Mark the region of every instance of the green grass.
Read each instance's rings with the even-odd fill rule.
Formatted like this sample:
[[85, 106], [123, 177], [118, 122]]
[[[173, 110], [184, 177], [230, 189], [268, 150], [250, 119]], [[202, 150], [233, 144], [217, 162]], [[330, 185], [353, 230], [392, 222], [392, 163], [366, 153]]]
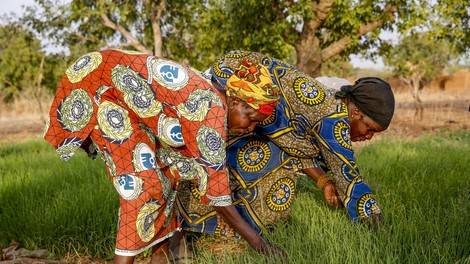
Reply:
[[[415, 140], [383, 139], [371, 142], [357, 154], [358, 163], [364, 177], [376, 194], [385, 218], [386, 227], [370, 231], [365, 225], [351, 223], [345, 211], [332, 209], [327, 206], [320, 192], [309, 179], [300, 179], [299, 192], [287, 227], [279, 228], [277, 232], [266, 239], [286, 249], [291, 263], [470, 263], [470, 131], [463, 131], [452, 134], [428, 135]], [[82, 152], [67, 162], [61, 161], [50, 146], [41, 141], [32, 141], [23, 144], [0, 146], [0, 247], [6, 247], [13, 238], [29, 249], [46, 248], [57, 257], [62, 257], [68, 252], [100, 258], [109, 258], [113, 254], [118, 202], [118, 197], [106, 174], [102, 161], [90, 161]], [[223, 261], [204, 250], [198, 250], [196, 263], [267, 263], [263, 257], [248, 248], [246, 254], [224, 254]], [[285, 261], [271, 261], [268, 263], [285, 263]]]
[[24, 144], [0, 146], [0, 247], [5, 247], [14, 239], [21, 243], [24, 247], [29, 249], [46, 248], [55, 255], [63, 256], [68, 252], [77, 252], [103, 257], [112, 255], [114, 246], [114, 234], [117, 224], [117, 209], [119, 205], [118, 196], [107, 176], [102, 162], [89, 160], [82, 151], [69, 161], [65, 162], [60, 159], [51, 146], [41, 140], [36, 140]]

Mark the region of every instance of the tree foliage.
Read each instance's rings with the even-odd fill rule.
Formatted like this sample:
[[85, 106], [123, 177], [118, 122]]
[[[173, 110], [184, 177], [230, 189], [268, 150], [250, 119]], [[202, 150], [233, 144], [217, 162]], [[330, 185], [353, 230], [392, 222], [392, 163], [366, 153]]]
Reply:
[[433, 39], [448, 41], [452, 50], [458, 54], [468, 56], [470, 51], [470, 5], [468, 1], [452, 0], [438, 0], [436, 4], [431, 7], [430, 18], [425, 25], [426, 29], [431, 35]]
[[427, 33], [416, 33], [405, 37], [399, 41], [399, 43], [392, 48], [390, 53], [386, 56], [385, 61], [388, 65], [392, 66], [394, 73], [398, 76], [408, 77], [416, 74], [421, 76], [420, 81], [423, 82], [427, 82], [431, 81], [445, 69], [453, 57], [448, 41], [443, 40], [437, 41], [430, 36], [429, 32]]
[[341, 61], [348, 61], [349, 54], [366, 54], [367, 58], [386, 55], [393, 45], [380, 37], [380, 32], [396, 30], [405, 35], [427, 28], [434, 39], [446, 39], [462, 53], [469, 48], [468, 15], [468, 6], [457, 0], [439, 0], [435, 3], [424, 0], [399, 0], [226, 0], [70, 0], [65, 3], [59, 0], [36, 0], [35, 5], [27, 8], [22, 20], [30, 29], [51, 43], [67, 48], [70, 58], [62, 55], [45, 57], [60, 62], [57, 67], [87, 52], [107, 48], [119, 48], [132, 49], [167, 57], [203, 70], [210, 66], [218, 56], [231, 50], [254, 50], [290, 62], [312, 76], [348, 72]]
[[378, 36], [381, 30], [391, 29], [398, 7], [407, 6], [406, 2], [389, 1], [317, 0], [229, 0], [192, 0], [188, 1], [176, 0], [151, 1], [147, 0], [84, 1], [74, 0], [68, 5], [60, 5], [57, 0], [36, 0], [41, 9], [30, 8], [25, 20], [37, 31], [67, 46], [78, 46], [86, 49], [109, 47], [126, 47], [163, 56], [189, 63], [198, 68], [209, 66], [217, 56], [231, 50], [239, 49], [252, 50], [269, 54], [277, 58], [291, 60], [301, 69], [314, 76], [319, 75], [321, 64], [335, 57], [345, 58], [352, 53], [364, 52], [372, 47], [377, 47], [382, 44]]
[[398, 43], [391, 48], [388, 53], [384, 54], [384, 62], [392, 68], [393, 73], [407, 84], [415, 101], [416, 116], [421, 120], [423, 113], [423, 107], [419, 95], [419, 91], [422, 86], [437, 78], [444, 73], [443, 70], [449, 70], [451, 64], [468, 55], [468, 51], [470, 51], [470, 6], [465, 2], [454, 0], [445, 0], [447, 1], [427, 2], [423, 2], [403, 15], [400, 19], [410, 23], [399, 23], [400, 27], [397, 29], [403, 34]]
[[37, 77], [40, 70], [40, 66], [42, 58], [45, 54], [42, 50], [41, 44], [31, 31], [26, 30], [22, 25], [15, 23], [11, 23], [6, 25], [0, 26], [0, 70], [0, 96], [3, 101], [8, 102], [12, 102], [15, 98], [19, 97], [21, 93], [29, 91], [36, 87], [38, 83]]
[[117, 48], [132, 49], [147, 53], [152, 53], [159, 56], [166, 56], [171, 57], [173, 53], [169, 45], [163, 46], [164, 41], [170, 43], [170, 38], [180, 38], [184, 37], [186, 25], [194, 15], [193, 11], [203, 4], [199, 1], [165, 0], [158, 1], [144, 0], [131, 1], [127, 0], [116, 0], [112, 1], [104, 0], [73, 0], [66, 4], [62, 4], [57, 0], [36, 0], [37, 7], [29, 7], [23, 21], [45, 37], [52, 40], [56, 44], [70, 48], [72, 55], [80, 55], [73, 53], [83, 50], [91, 51], [106, 48]]
[[[398, 6], [391, 1], [311, 0], [292, 1], [288, 0], [215, 0], [209, 7], [209, 11], [203, 21], [198, 21], [197, 28], [206, 30], [198, 35], [194, 42], [197, 49], [205, 53], [211, 51], [219, 54], [236, 49], [252, 50], [268, 54], [280, 59], [284, 59], [289, 61], [305, 72], [313, 76], [321, 75], [321, 65], [331, 59], [340, 59], [345, 60], [352, 53], [364, 52], [372, 47], [381, 45], [378, 35], [381, 30], [390, 29]], [[204, 41], [204, 45], [199, 45], [202, 38], [213, 40]]]

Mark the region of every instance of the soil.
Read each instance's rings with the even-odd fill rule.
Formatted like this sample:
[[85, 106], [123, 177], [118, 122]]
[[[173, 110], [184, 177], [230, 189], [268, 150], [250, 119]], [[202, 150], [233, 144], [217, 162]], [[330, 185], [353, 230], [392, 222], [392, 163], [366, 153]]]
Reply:
[[9, 118], [4, 118], [0, 119], [0, 144], [5, 143], [14, 143], [23, 141], [28, 140], [34, 138], [39, 138], [42, 136], [44, 125], [44, 123], [39, 116], [37, 117], [31, 117]]
[[379, 136], [390, 136], [395, 137], [414, 138], [428, 133], [432, 133], [462, 130], [470, 130], [470, 89], [464, 90], [442, 91], [441, 90], [424, 93], [420, 96], [423, 107], [423, 115], [421, 120], [415, 114], [416, 112], [413, 100], [409, 93], [400, 93], [396, 94], [396, 108], [394, 117], [388, 129]]

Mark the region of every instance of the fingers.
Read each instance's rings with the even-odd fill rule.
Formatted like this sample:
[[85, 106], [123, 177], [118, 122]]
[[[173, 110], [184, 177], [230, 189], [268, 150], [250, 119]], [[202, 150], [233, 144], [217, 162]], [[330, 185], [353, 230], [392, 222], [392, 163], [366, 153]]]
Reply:
[[266, 244], [261, 248], [259, 252], [269, 258], [279, 259], [284, 261], [288, 259], [288, 256], [284, 249], [273, 244], [268, 243], [264, 243]]
[[337, 209], [338, 208], [342, 208], [343, 206], [339, 197], [335, 195], [336, 196], [330, 196], [330, 197], [326, 199], [328, 205], [333, 207]]
[[338, 198], [337, 196], [333, 196], [329, 198], [327, 202], [329, 206], [331, 206], [335, 208], [338, 208], [339, 203]]
[[327, 184], [323, 190], [325, 199], [328, 205], [333, 207], [335, 208], [339, 208], [343, 207], [341, 200], [339, 196], [335, 185], [333, 184]]

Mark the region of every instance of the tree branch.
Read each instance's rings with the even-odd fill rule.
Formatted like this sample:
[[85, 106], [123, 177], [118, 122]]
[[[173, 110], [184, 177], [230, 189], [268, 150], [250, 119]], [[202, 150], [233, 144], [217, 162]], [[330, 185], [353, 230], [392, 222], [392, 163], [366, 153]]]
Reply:
[[362, 25], [358, 30], [356, 34], [344, 37], [327, 47], [322, 50], [321, 55], [322, 61], [327, 61], [328, 59], [337, 55], [344, 50], [353, 38], [357, 38], [370, 32], [380, 27], [387, 21], [395, 21], [394, 13], [397, 12], [397, 6], [392, 5], [388, 4], [385, 8], [381, 18], [366, 24]]
[[160, 4], [156, 10], [153, 8], [153, 4], [152, 3], [151, 24], [153, 32], [154, 44], [154, 54], [158, 56], [162, 56], [163, 42], [162, 38], [162, 34], [159, 21], [160, 21], [166, 8], [166, 0], [161, 0]]
[[333, 0], [320, 0], [319, 2], [315, 1], [312, 1], [312, 10], [315, 14], [315, 18], [309, 21], [305, 24], [304, 25], [304, 29], [305, 31], [305, 26], [312, 32], [316, 32], [319, 27], [323, 24], [330, 12], [333, 5], [335, 1]]
[[[43, 55], [41, 59], [41, 60], [38, 73], [37, 86], [37, 90], [33, 93], [36, 98], [38, 104], [39, 110], [40, 113], [44, 113], [41, 101], [42, 93], [42, 82], [44, 75], [44, 65], [45, 55]], [[45, 117], [41, 115], [41, 120], [43, 121], [47, 121], [43, 118]]]
[[132, 44], [130, 43], [119, 43], [119, 44], [108, 46], [109, 48], [118, 49], [124, 48], [132, 46]]
[[13, 88], [18, 89], [18, 87], [16, 86], [11, 82], [7, 79], [3, 78], [0, 78], [0, 81], [4, 81], [4, 82], [12, 87], [15, 87]]
[[139, 40], [135, 37], [128, 31], [120, 25], [111, 21], [111, 19], [103, 12], [101, 12], [100, 15], [103, 22], [105, 26], [118, 31], [127, 39], [130, 41], [131, 46], [135, 48], [137, 50], [146, 53], [151, 54], [152, 52], [142, 45]]

